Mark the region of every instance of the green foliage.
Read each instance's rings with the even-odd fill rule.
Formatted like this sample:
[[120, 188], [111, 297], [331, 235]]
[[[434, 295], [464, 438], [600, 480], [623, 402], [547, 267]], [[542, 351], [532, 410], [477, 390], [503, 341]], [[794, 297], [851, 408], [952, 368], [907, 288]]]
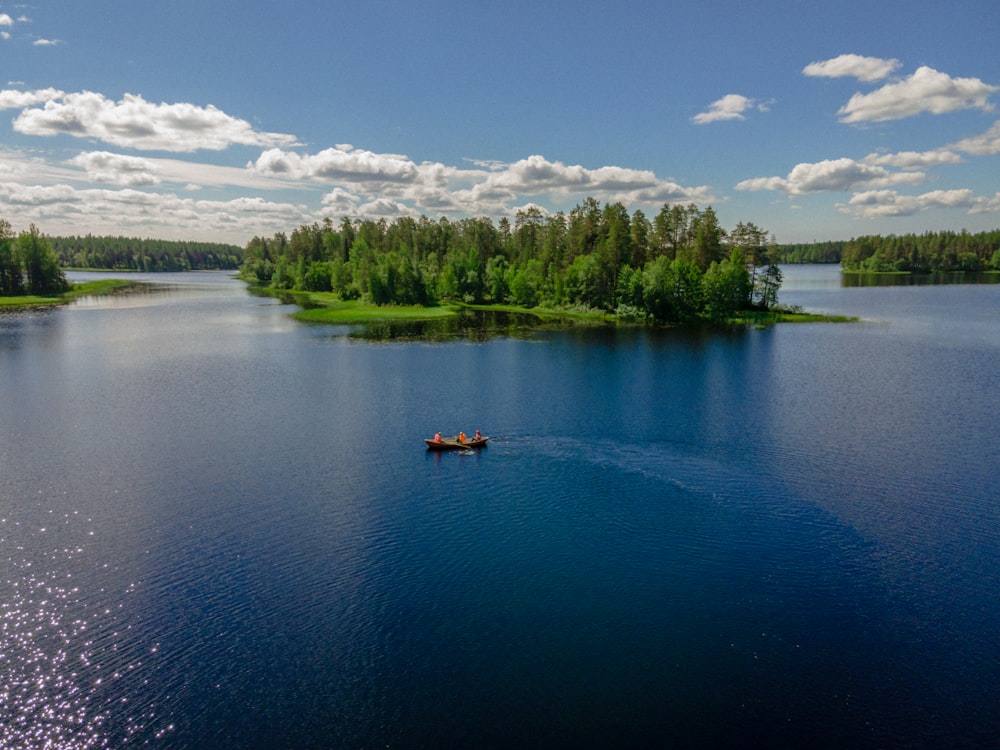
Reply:
[[782, 245], [775, 248], [775, 260], [784, 263], [840, 263], [844, 270], [854, 271], [923, 273], [965, 271], [1000, 270], [1000, 230], [977, 233], [946, 231], [899, 235], [867, 235], [843, 241]]
[[243, 261], [244, 250], [237, 246], [218, 243], [196, 242], [183, 242], [125, 237], [105, 237], [88, 235], [84, 237], [52, 237], [50, 241], [61, 265], [70, 268], [105, 269], [156, 272], [163, 271], [211, 270], [236, 270]]
[[775, 260], [781, 263], [790, 264], [823, 263], [840, 263], [847, 241], [829, 241], [823, 242], [792, 244], [783, 244], [775, 247]]
[[15, 239], [16, 239], [10, 224], [4, 220], [0, 220], [0, 296], [11, 296], [23, 293], [23, 278], [24, 272]]
[[748, 309], [750, 305], [752, 287], [750, 277], [741, 248], [733, 247], [729, 258], [719, 263], [713, 263], [706, 272], [702, 280], [704, 308], [705, 314], [710, 320], [720, 322], [734, 317], [739, 311]]
[[567, 213], [544, 214], [537, 206], [518, 210], [512, 223], [502, 218], [497, 225], [483, 217], [457, 220], [403, 217], [395, 222], [341, 219], [339, 226], [328, 220], [268, 238], [254, 237], [245, 248], [242, 274], [278, 289], [332, 292], [344, 300], [355, 299], [377, 305], [428, 305], [451, 302], [614, 312], [629, 319], [685, 324], [697, 320], [723, 321], [752, 306], [765, 307], [775, 304], [780, 275], [770, 256], [773, 243], [753, 223], [740, 224], [731, 237], [720, 227], [712, 207], [665, 206], [651, 222], [640, 210], [630, 214], [621, 202], [602, 205], [590, 197]]
[[946, 231], [935, 233], [857, 237], [845, 243], [840, 261], [843, 269], [848, 271], [926, 273], [967, 271], [1000, 270], [1000, 230], [975, 233]]
[[8, 222], [0, 219], [0, 295], [7, 296], [60, 294], [69, 290], [70, 286], [63, 273], [50, 243], [39, 231], [35, 225], [15, 237]]

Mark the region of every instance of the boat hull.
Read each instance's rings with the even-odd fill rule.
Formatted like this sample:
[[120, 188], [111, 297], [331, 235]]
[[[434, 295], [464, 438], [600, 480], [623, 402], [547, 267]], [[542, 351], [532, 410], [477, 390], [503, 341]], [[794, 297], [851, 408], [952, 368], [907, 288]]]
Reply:
[[489, 439], [488, 437], [484, 437], [477, 439], [467, 439], [463, 442], [459, 442], [456, 436], [455, 437], [443, 438], [439, 441], [432, 439], [425, 439], [428, 450], [438, 451], [476, 449], [484, 447]]

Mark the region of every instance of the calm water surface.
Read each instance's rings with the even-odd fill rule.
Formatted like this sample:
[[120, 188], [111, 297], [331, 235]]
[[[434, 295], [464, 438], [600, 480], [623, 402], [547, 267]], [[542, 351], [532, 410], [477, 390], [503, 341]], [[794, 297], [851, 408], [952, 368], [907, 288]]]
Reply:
[[[142, 294], [89, 299], [64, 310], [0, 314], [0, 747], [327, 748], [354, 747], [983, 747], [1000, 735], [1000, 285], [842, 288], [836, 267], [787, 267], [782, 302], [861, 317], [857, 324], [790, 325], [732, 332], [562, 331], [483, 341], [363, 343], [342, 329], [298, 325], [275, 300], [257, 298], [223, 274], [154, 275]], [[423, 436], [480, 428], [493, 439], [479, 454], [428, 454]]]

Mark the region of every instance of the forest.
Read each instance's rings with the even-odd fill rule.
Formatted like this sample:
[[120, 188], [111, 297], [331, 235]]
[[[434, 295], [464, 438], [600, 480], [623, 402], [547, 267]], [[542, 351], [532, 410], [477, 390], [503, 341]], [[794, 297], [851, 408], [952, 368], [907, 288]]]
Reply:
[[0, 296], [41, 295], [59, 294], [68, 290], [70, 285], [60, 267], [59, 262], [49, 242], [33, 224], [28, 230], [15, 235], [9, 222], [0, 218]]
[[265, 238], [255, 237], [245, 246], [242, 277], [275, 289], [335, 292], [345, 299], [362, 299], [378, 305], [429, 305], [446, 302], [611, 312], [622, 318], [668, 323], [727, 320], [743, 310], [773, 308], [782, 279], [781, 270], [772, 259], [773, 240], [755, 224], [741, 222], [728, 233], [720, 226], [712, 207], [667, 205], [650, 221], [640, 209], [630, 213], [621, 202], [602, 204], [589, 197], [570, 211], [546, 215], [534, 206], [517, 212], [513, 222], [503, 217], [496, 224], [486, 217], [457, 220], [401, 217], [392, 222], [342, 219], [338, 226], [329, 220]]
[[879, 236], [863, 236], [851, 240], [844, 245], [841, 261], [842, 269], [850, 271], [886, 272], [895, 271], [921, 273], [1000, 270], [1000, 230], [976, 233], [945, 231], [932, 233]]
[[162, 271], [216, 270], [237, 270], [243, 258], [243, 249], [237, 246], [219, 243], [159, 240], [117, 236], [88, 236], [52, 237], [50, 241], [63, 267], [81, 269], [104, 269], [155, 272]]
[[822, 242], [787, 244], [782, 244], [777, 247], [776, 251], [778, 262], [786, 264], [819, 263], [840, 263], [846, 241], [828, 241]]
[[965, 232], [944, 231], [897, 235], [866, 235], [846, 241], [837, 241], [782, 245], [777, 248], [777, 259], [783, 263], [840, 263], [846, 271], [927, 273], [1000, 270], [1000, 230], [972, 234]]

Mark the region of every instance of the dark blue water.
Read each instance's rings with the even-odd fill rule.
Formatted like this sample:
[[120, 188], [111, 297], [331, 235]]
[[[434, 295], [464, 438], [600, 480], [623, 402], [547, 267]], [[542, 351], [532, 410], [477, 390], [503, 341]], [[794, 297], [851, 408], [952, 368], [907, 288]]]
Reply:
[[[163, 275], [144, 294], [91, 300], [63, 310], [0, 315], [0, 747], [329, 748], [352, 747], [868, 747], [985, 746], [1000, 737], [1000, 377], [1000, 285], [841, 289], [835, 268], [787, 268], [782, 302], [863, 317], [856, 325], [790, 325], [726, 333], [569, 330], [478, 342], [364, 344], [335, 329], [296, 324], [285, 306], [248, 295], [241, 284], [216, 274]], [[480, 428], [493, 439], [476, 455], [426, 453], [422, 437]]]

